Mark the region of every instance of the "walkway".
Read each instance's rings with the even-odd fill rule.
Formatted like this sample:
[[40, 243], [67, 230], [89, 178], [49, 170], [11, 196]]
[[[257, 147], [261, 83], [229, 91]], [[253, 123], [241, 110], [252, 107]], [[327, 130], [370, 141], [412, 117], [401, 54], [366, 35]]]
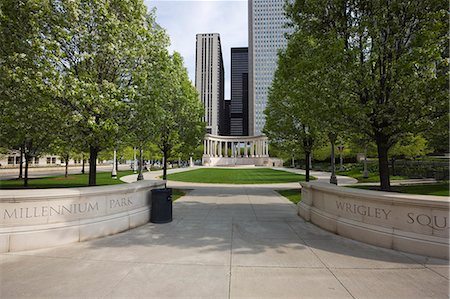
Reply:
[[[277, 194], [266, 185], [214, 186], [191, 184], [189, 193], [174, 203], [174, 222], [167, 224], [148, 224], [127, 232], [104, 238], [62, 247], [0, 255], [0, 298], [44, 297], [113, 298], [305, 298], [447, 298], [449, 290], [449, 272], [448, 261], [432, 259], [379, 248], [352, 241], [327, 232], [305, 222], [296, 215], [296, 206]], [[169, 183], [170, 187], [187, 186], [179, 183]]]

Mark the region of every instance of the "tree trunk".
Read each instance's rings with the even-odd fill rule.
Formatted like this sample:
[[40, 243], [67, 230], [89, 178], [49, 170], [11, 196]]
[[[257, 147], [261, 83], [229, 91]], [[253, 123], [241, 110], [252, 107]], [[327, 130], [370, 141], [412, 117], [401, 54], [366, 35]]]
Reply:
[[67, 179], [68, 175], [68, 164], [69, 156], [68, 154], [65, 158], [65, 176]]
[[139, 151], [139, 160], [138, 175], [137, 180], [139, 181], [144, 179], [143, 176], [142, 172], [143, 168], [143, 150], [142, 146], [140, 146]]
[[335, 142], [337, 137], [336, 134], [332, 133], [329, 134], [329, 138], [331, 145], [331, 159], [330, 157], [331, 163], [331, 172], [330, 183], [333, 184], [337, 185], [337, 180], [335, 166]]
[[99, 150], [99, 148], [94, 146], [90, 146], [89, 166], [89, 186], [95, 186], [96, 184], [96, 163]]
[[84, 174], [85, 172], [85, 163], [84, 154], [82, 154], [82, 168], [81, 173]]
[[23, 145], [20, 149], [20, 158], [19, 173], [19, 177], [17, 178], [22, 179], [23, 177], [23, 152], [24, 148]]
[[383, 191], [390, 191], [389, 165], [388, 156], [388, 152], [389, 148], [388, 144], [387, 137], [378, 135], [376, 139], [378, 155], [379, 167], [380, 184], [382, 192]]
[[306, 182], [309, 182], [310, 180], [310, 158], [311, 152], [309, 151], [305, 151], [305, 162], [306, 178]]
[[395, 157], [392, 157], [391, 161], [392, 169], [392, 175], [395, 176]]
[[167, 164], [168, 152], [167, 147], [164, 147], [163, 154], [163, 180], [166, 180], [167, 174]]
[[24, 187], [28, 187], [28, 168], [29, 164], [28, 164], [30, 157], [29, 155], [25, 153], [25, 166], [24, 183]]

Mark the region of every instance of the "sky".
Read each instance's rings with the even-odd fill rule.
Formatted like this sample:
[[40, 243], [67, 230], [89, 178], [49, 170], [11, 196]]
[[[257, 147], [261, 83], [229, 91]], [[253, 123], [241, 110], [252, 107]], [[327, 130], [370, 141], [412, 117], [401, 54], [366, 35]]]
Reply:
[[196, 33], [220, 33], [225, 72], [225, 98], [230, 100], [231, 47], [248, 47], [248, 27], [247, 0], [238, 0], [218, 1], [214, 0], [192, 1], [185, 0], [179, 1], [157, 0], [143, 0], [148, 8], [156, 7], [156, 19], [159, 24], [166, 29], [171, 41], [170, 51], [178, 51], [183, 56], [190, 78], [194, 85], [195, 79], [195, 59]]

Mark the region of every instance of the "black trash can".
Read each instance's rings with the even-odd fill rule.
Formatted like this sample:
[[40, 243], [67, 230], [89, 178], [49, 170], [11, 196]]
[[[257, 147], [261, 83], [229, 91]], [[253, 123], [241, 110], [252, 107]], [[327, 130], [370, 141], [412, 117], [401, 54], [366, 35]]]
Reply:
[[172, 188], [165, 188], [161, 189], [151, 189], [151, 203], [150, 222], [155, 223], [167, 223], [172, 221]]

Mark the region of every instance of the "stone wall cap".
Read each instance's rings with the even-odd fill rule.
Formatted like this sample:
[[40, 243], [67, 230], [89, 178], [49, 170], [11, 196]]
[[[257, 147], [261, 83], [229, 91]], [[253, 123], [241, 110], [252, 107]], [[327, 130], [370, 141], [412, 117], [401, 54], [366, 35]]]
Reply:
[[37, 189], [16, 189], [0, 190], [0, 202], [14, 202], [26, 200], [27, 201], [55, 200], [71, 198], [75, 198], [83, 196], [96, 196], [105, 195], [109, 193], [128, 193], [140, 190], [144, 188], [160, 186], [166, 183], [162, 180], [144, 180], [137, 182], [103, 186], [82, 187], [72, 188], [59, 188]]
[[346, 187], [320, 182], [300, 182], [300, 185], [305, 188], [309, 188], [329, 192], [334, 192], [347, 195], [346, 196], [362, 198], [375, 201], [381, 201], [388, 202], [392, 204], [399, 203], [399, 204], [404, 203], [416, 205], [432, 205], [438, 207], [444, 207], [449, 208], [450, 204], [450, 198], [445, 196], [423, 195], [391, 192], [368, 190]]

